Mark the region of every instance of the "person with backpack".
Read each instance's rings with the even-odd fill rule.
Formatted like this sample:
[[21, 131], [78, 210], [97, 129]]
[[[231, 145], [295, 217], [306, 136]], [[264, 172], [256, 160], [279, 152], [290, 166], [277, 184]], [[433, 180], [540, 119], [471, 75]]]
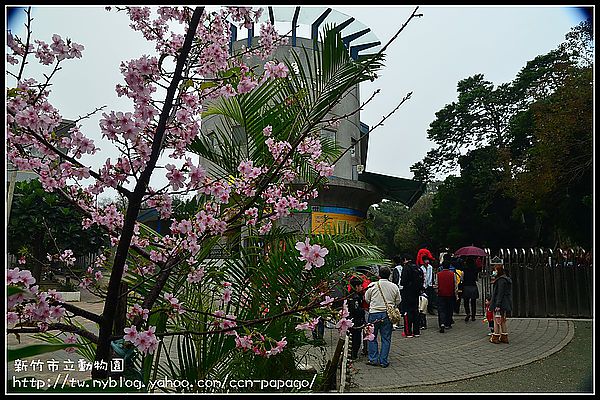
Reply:
[[412, 262], [411, 262], [403, 268], [401, 279], [400, 281], [404, 292], [403, 298], [404, 304], [404, 336], [407, 338], [416, 337], [420, 337], [420, 327], [421, 323], [418, 312], [419, 296], [423, 291], [423, 287], [425, 279], [422, 269]]

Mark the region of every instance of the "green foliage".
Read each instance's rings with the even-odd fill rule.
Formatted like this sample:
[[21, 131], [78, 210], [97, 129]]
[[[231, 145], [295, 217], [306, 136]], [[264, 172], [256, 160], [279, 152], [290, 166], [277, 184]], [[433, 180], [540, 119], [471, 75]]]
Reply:
[[14, 349], [8, 349], [7, 352], [8, 356], [7, 360], [8, 362], [13, 361], [17, 359], [24, 359], [30, 357], [60, 350], [64, 349], [68, 347], [76, 347], [76, 344], [68, 344], [63, 343], [59, 344], [38, 344], [26, 346], [20, 348]]
[[[356, 267], [374, 264], [384, 264], [383, 255], [377, 247], [367, 242], [357, 230], [345, 229], [335, 234], [312, 236], [309, 243], [326, 247], [329, 251], [324, 266], [307, 271], [294, 245], [306, 238], [306, 234], [291, 231], [275, 226], [267, 235], [258, 235], [255, 228], [242, 226], [232, 226], [224, 237], [204, 237], [199, 243], [201, 247], [192, 260], [181, 261], [174, 266], [161, 293], [172, 293], [186, 307], [186, 312], [178, 316], [169, 315], [170, 305], [163, 297], [158, 297], [147, 324], [156, 326], [156, 335], [165, 335], [155, 353], [136, 360], [136, 366], [142, 373], [145, 382], [165, 377], [193, 381], [200, 379], [215, 379], [223, 381], [232, 375], [239, 379], [281, 378], [292, 379], [303, 374], [296, 369], [294, 352], [300, 347], [311, 343], [305, 332], [294, 329], [298, 324], [333, 312], [319, 304], [329, 291], [344, 287], [348, 276]], [[273, 139], [287, 141], [294, 147], [309, 134], [318, 137], [319, 123], [350, 88], [367, 79], [380, 67], [381, 56], [354, 61], [350, 58], [339, 34], [326, 31], [319, 52], [302, 48], [288, 60], [283, 60], [290, 71], [289, 79], [270, 79], [250, 92], [212, 102], [203, 115], [206, 121], [215, 118], [214, 133], [199, 136], [187, 149], [203, 157], [211, 177], [230, 179], [239, 175], [237, 169], [241, 160], [252, 160], [255, 166], [265, 166], [271, 169], [264, 177], [263, 185], [279, 180], [278, 171], [265, 143], [264, 127], [271, 124]], [[264, 351], [268, 351], [285, 336], [287, 343], [282, 353], [267, 358], [236, 349], [233, 332], [218, 332], [220, 320], [214, 315], [217, 311], [236, 316], [239, 336], [250, 335], [258, 342], [258, 332], [265, 337]], [[133, 291], [128, 297], [128, 307], [146, 300], [157, 281], [158, 273], [141, 275], [138, 268], [148, 262], [131, 252], [128, 259], [128, 271], [122, 279]], [[318, 175], [305, 157], [293, 151], [292, 161], [300, 177], [299, 189], [315, 181]], [[199, 196], [191, 200], [182, 199], [177, 206], [175, 218], [191, 217], [205, 206], [206, 198]], [[259, 208], [259, 218], [267, 218], [271, 207], [259, 196], [252, 205], [243, 205], [241, 199], [232, 194], [229, 204], [223, 206], [235, 212], [249, 206]], [[333, 141], [322, 139], [322, 159], [333, 161], [340, 151]], [[187, 274], [196, 267], [202, 267], [206, 273], [199, 284], [187, 283]], [[225, 281], [231, 285], [232, 300], [226, 304], [221, 304]], [[161, 236], [144, 225], [139, 232], [144, 237]], [[219, 247], [226, 249], [227, 257], [211, 257]], [[301, 72], [295, 75], [291, 64], [295, 60]], [[164, 391], [183, 390], [160, 388]], [[233, 68], [230, 74], [240, 73]], [[192, 391], [202, 391], [197, 386]]]
[[[358, 235], [349, 231], [343, 234], [312, 236], [311, 244], [318, 243], [329, 250], [324, 266], [307, 271], [294, 245], [305, 236], [274, 228], [269, 234], [259, 236], [249, 231], [239, 253], [224, 259], [210, 259], [208, 255], [215, 242], [206, 242], [195, 261], [205, 269], [206, 275], [200, 284], [189, 284], [185, 278], [190, 267], [184, 262], [169, 279], [164, 290], [175, 295], [189, 311], [175, 318], [166, 319], [167, 301], [161, 298], [153, 310], [148, 324], [157, 326], [156, 333], [182, 331], [196, 333], [164, 338], [156, 354], [145, 357], [138, 366], [143, 372], [145, 382], [163, 377], [193, 381], [197, 379], [223, 379], [231, 373], [239, 379], [284, 379], [292, 379], [303, 374], [295, 368], [294, 349], [310, 343], [303, 331], [297, 331], [294, 326], [317, 315], [327, 315], [321, 310], [294, 312], [309, 305], [312, 298], [323, 300], [319, 292], [338, 286], [344, 286], [348, 275], [359, 266], [383, 263], [381, 251], [377, 247], [366, 242]], [[270, 339], [279, 340], [285, 336], [288, 343], [282, 354], [267, 358], [235, 349], [234, 336], [223, 333], [208, 334], [212, 330], [219, 330], [213, 323], [216, 319], [213, 314], [218, 310], [235, 315], [238, 321], [248, 322], [237, 330], [240, 336], [253, 334], [255, 328], [269, 340], [264, 348], [268, 350], [276, 344]], [[155, 282], [155, 278], [139, 276], [131, 269], [123, 279], [131, 286], [139, 285], [135, 295], [129, 298], [130, 306], [144, 298]], [[227, 305], [220, 304], [224, 282], [231, 283], [232, 299]]]
[[[436, 225], [435, 240], [444, 246], [453, 247], [471, 243], [490, 248], [568, 245], [591, 246], [592, 141], [593, 101], [590, 51], [594, 48], [590, 21], [574, 28], [559, 47], [528, 62], [512, 82], [494, 87], [481, 73], [458, 82], [458, 99], [438, 112], [428, 131], [428, 137], [437, 144], [422, 160], [411, 167], [416, 179], [432, 181], [437, 173], [448, 172], [460, 166], [460, 177], [446, 177], [435, 197], [432, 215]], [[412, 238], [416, 233], [410, 224], [402, 228], [402, 234]]]
[[[95, 359], [96, 344], [80, 336], [75, 334], [77, 340], [77, 344], [68, 344], [62, 348], [73, 347], [77, 350], [75, 352], [89, 362], [93, 362]], [[35, 338], [44, 342], [48, 343], [53, 346], [65, 345], [64, 340], [64, 333], [59, 333], [45, 332], [43, 333], [39, 333], [34, 335]], [[71, 320], [70, 324], [81, 329], [85, 329], [85, 327], [79, 322], [75, 320]]]
[[399, 248], [395, 245], [394, 237], [399, 228], [402, 227], [407, 219], [408, 208], [400, 202], [386, 201], [382, 202], [369, 208], [370, 219], [366, 231], [368, 239], [382, 249], [384, 253], [389, 257], [393, 257], [401, 252]]
[[[76, 257], [97, 251], [108, 244], [107, 235], [97, 227], [84, 230], [81, 225], [82, 215], [74, 208], [57, 194], [45, 192], [38, 180], [31, 180], [16, 183], [8, 229], [8, 251], [12, 254], [25, 255], [29, 265], [40, 267], [41, 263], [47, 262], [46, 253], [55, 254], [66, 249], [71, 249]], [[34, 275], [39, 282], [40, 275]]]
[[[584, 200], [592, 196], [593, 155], [592, 150], [593, 114], [592, 69], [585, 69], [566, 80], [565, 84], [546, 99], [531, 106], [531, 125], [532, 145], [523, 158], [522, 166], [515, 177], [512, 193], [517, 200], [522, 211], [536, 216], [537, 223], [556, 228], [547, 232], [547, 236], [539, 239], [550, 242], [571, 238], [574, 242], [588, 248], [592, 246], [592, 221], [591, 217], [592, 207]], [[560, 209], [560, 214], [550, 211]]]

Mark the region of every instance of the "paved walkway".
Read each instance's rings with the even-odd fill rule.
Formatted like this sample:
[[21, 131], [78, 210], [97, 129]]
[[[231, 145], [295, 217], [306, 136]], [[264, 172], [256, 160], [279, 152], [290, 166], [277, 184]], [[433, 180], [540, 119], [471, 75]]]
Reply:
[[531, 363], [546, 357], [558, 351], [568, 344], [574, 334], [574, 324], [567, 320], [530, 318], [526, 319], [514, 318], [508, 320], [509, 344], [491, 344], [487, 335], [487, 323], [483, 324], [480, 316], [474, 322], [464, 323], [464, 315], [457, 315], [452, 329], [442, 334], [437, 329], [437, 316], [428, 316], [428, 329], [423, 331], [419, 338], [403, 338], [400, 331], [394, 331], [389, 359], [391, 365], [387, 368], [366, 365], [366, 356], [349, 365], [350, 382], [345, 391], [358, 392], [383, 392], [387, 390], [420, 385], [431, 385], [465, 379], [496, 372]]
[[[375, 367], [366, 365], [367, 357], [362, 357], [353, 362], [349, 361], [347, 374], [350, 382], [346, 387], [346, 392], [384, 392], [395, 389], [421, 385], [432, 385], [466, 379], [525, 365], [544, 358], [560, 350], [570, 342], [574, 334], [574, 323], [568, 320], [547, 318], [511, 318], [508, 322], [510, 344], [495, 344], [489, 343], [487, 323], [482, 323], [482, 316], [477, 316], [476, 321], [464, 323], [464, 314], [454, 317], [456, 322], [451, 329], [442, 334], [437, 330], [437, 316], [428, 316], [428, 329], [423, 331], [419, 338], [403, 338], [400, 331], [393, 331], [392, 346], [389, 357], [390, 364], [388, 368]], [[330, 358], [339, 336], [336, 329], [327, 329], [324, 338], [328, 346], [299, 349], [297, 356], [299, 362], [311, 365], [321, 370]], [[33, 371], [14, 372], [14, 362], [8, 364], [9, 379], [14, 375], [18, 377], [33, 375], [45, 380], [53, 380], [56, 373]], [[75, 304], [92, 311], [101, 312], [104, 303], [91, 303], [93, 296], [82, 296], [83, 301]], [[8, 336], [7, 345], [18, 347], [37, 342], [28, 335], [22, 335], [21, 343], [17, 342], [12, 334]], [[62, 352], [56, 352], [39, 358], [55, 358], [56, 360], [71, 359], [78, 360], [79, 356]], [[89, 378], [89, 373], [73, 372], [70, 377], [81, 379]], [[88, 322], [85, 326], [95, 331], [93, 324]]]

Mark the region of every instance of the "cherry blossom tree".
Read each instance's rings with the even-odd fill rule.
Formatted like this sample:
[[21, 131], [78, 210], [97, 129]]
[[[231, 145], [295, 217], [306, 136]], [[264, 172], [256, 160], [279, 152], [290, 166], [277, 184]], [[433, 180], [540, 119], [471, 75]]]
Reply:
[[[63, 301], [56, 293], [40, 291], [25, 265], [7, 271], [9, 333], [64, 332], [64, 343], [74, 350], [92, 349], [96, 361], [109, 361], [115, 348], [133, 350], [143, 357], [139, 364], [145, 379], [158, 374], [185, 375], [193, 368], [199, 376], [225, 371], [235, 358], [252, 356], [271, 361], [285, 356], [286, 349], [303, 344], [304, 330], [314, 328], [319, 310], [325, 310], [335, 318], [342, 334], [351, 326], [346, 307], [335, 317], [330, 288], [356, 266], [382, 261], [380, 251], [353, 233], [312, 236], [278, 229], [277, 220], [307, 208], [333, 173], [333, 165], [347, 150], [321, 140], [319, 132], [324, 123], [335, 126], [342, 117], [326, 119], [349, 88], [372, 77], [381, 66], [383, 52], [355, 61], [350, 58], [338, 32], [326, 30], [314, 58], [307, 51], [291, 52], [292, 60], [270, 60], [275, 48], [286, 41], [269, 22], [261, 24], [259, 47], [230, 51], [230, 21], [244, 27], [257, 22], [262, 11], [243, 7], [228, 7], [209, 13], [202, 7], [128, 7], [111, 10], [128, 14], [131, 28], [155, 44], [156, 55], [145, 55], [119, 64], [124, 82], [116, 85], [116, 95], [132, 100], [131, 111], [93, 110], [88, 116], [78, 119], [65, 137], [54, 133], [64, 116], [51, 103], [51, 79], [65, 63], [85, 56], [85, 47], [56, 33], [48, 42], [32, 38], [31, 11], [27, 10], [26, 36], [22, 38], [7, 33], [9, 76], [16, 85], [7, 89], [7, 157], [17, 168], [35, 171], [45, 191], [59, 194], [83, 215], [82, 227], [101, 227], [110, 237], [112, 246], [80, 278], [80, 283], [106, 300], [100, 316]], [[173, 220], [168, 234], [162, 236], [136, 221], [141, 209], [154, 206], [164, 219], [171, 217], [173, 196], [191, 195], [195, 211], [184, 218]], [[102, 151], [81, 127], [80, 120], [101, 111], [100, 134], [121, 152], [116, 160], [107, 159], [98, 170], [85, 164], [85, 156]], [[97, 196], [112, 189], [123, 198], [127, 208], [123, 212], [114, 204], [98, 206]], [[37, 61], [51, 70], [41, 81], [27, 76], [26, 64]], [[169, 355], [168, 339], [189, 356], [185, 364], [174, 365]], [[222, 120], [212, 138], [202, 130], [202, 119], [214, 115]], [[236, 126], [244, 130], [248, 145], [243, 152], [232, 139]], [[125, 328], [115, 332], [119, 317], [117, 310], [125, 297], [127, 305]], [[63, 249], [49, 258], [70, 265], [73, 249]], [[73, 321], [78, 316], [98, 324], [98, 335]], [[230, 257], [218, 260], [210, 256], [215, 246], [226, 246]], [[151, 187], [150, 180], [160, 175], [169, 183], [162, 187]], [[109, 269], [108, 287], [101, 285], [100, 266]], [[107, 378], [107, 372], [97, 368], [92, 371], [93, 378]], [[294, 74], [292, 62], [308, 67]], [[251, 63], [257, 57], [265, 61], [263, 69]], [[393, 40], [416, 14], [416, 9]], [[211, 145], [216, 136], [218, 149]], [[158, 161], [167, 154], [168, 162]]]

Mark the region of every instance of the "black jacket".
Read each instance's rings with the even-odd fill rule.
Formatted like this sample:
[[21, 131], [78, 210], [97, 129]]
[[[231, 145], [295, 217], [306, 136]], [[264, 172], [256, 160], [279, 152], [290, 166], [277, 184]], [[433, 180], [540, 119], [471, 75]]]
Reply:
[[405, 305], [409, 305], [418, 304], [418, 298], [423, 288], [423, 272], [416, 264], [412, 263], [407, 265], [403, 268], [400, 282], [403, 287], [402, 300]]
[[360, 293], [354, 292], [348, 299], [348, 304], [347, 302], [348, 308], [349, 316], [352, 320], [354, 327], [358, 327], [365, 324], [365, 313], [362, 307], [363, 297]]
[[502, 275], [496, 279], [493, 285], [492, 292], [492, 296], [490, 304], [490, 310], [494, 310], [497, 306], [502, 311], [512, 312], [512, 282], [511, 278], [505, 275]]

